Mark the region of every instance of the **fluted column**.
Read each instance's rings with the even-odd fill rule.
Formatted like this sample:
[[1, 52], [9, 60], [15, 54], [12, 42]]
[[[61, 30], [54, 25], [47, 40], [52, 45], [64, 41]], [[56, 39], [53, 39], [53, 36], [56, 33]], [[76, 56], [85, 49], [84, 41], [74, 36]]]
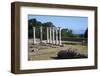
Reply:
[[36, 44], [36, 39], [35, 36], [36, 38], [35, 33], [35, 27], [33, 27], [33, 44]]

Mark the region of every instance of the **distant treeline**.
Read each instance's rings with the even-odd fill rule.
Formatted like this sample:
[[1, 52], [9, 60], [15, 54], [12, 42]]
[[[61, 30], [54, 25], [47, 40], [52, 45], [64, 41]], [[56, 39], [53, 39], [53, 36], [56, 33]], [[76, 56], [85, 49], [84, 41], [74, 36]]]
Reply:
[[[43, 39], [46, 39], [47, 35], [46, 37], [47, 33], [46, 35], [46, 27], [57, 27], [51, 22], [47, 22], [43, 23], [34, 18], [35, 19], [32, 19], [28, 20], [28, 36], [29, 38], [33, 38], [33, 26], [37, 27], [36, 28], [36, 38], [40, 38], [40, 26], [43, 26]], [[87, 35], [88, 30], [87, 28], [84, 34], [75, 34], [71, 33], [73, 32], [71, 29], [65, 28], [64, 29], [63, 28], [61, 32], [62, 38], [68, 37], [72, 37], [75, 38], [73, 37], [78, 38], [87, 38], [87, 37], [88, 33]], [[58, 35], [59, 35], [59, 34], [58, 33]]]

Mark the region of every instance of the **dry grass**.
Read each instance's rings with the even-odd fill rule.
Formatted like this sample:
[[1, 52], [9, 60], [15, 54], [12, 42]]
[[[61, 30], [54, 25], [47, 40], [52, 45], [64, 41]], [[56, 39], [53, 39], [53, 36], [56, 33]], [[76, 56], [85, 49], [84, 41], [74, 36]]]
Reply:
[[[69, 48], [73, 48], [78, 50], [76, 51], [79, 52], [79, 53], [87, 55], [87, 46], [81, 45], [65, 45], [64, 47], [52, 48], [42, 48], [38, 51], [32, 52], [30, 51], [28, 54], [29, 58], [27, 59], [32, 60], [47, 60], [54, 59], [51, 57], [57, 57], [57, 53], [61, 50], [65, 50]], [[32, 48], [32, 47], [31, 46], [31, 48]]]

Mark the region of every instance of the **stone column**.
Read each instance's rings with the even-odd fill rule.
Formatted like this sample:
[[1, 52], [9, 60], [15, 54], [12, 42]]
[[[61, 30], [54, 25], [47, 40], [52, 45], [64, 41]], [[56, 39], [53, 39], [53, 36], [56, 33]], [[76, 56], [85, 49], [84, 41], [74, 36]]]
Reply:
[[50, 31], [50, 43], [52, 43], [52, 38], [51, 27], [49, 27]]
[[61, 28], [59, 26], [59, 45], [62, 45], [61, 36]]
[[36, 44], [36, 39], [35, 36], [36, 38], [35, 33], [35, 27], [33, 27], [33, 44]]
[[49, 28], [47, 26], [47, 43], [49, 43]]
[[42, 25], [40, 28], [40, 41], [42, 44]]
[[52, 30], [53, 30], [53, 34], [52, 43], [55, 44], [55, 27], [53, 27]]
[[58, 28], [56, 26], [56, 43], [54, 44], [58, 45]]

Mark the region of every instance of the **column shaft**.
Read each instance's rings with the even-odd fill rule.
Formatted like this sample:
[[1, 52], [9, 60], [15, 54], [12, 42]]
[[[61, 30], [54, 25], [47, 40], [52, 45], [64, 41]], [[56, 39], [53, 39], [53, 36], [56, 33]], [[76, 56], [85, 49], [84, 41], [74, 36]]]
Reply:
[[52, 28], [53, 32], [53, 39], [52, 40], [54, 45], [55, 43], [55, 27]]
[[40, 28], [40, 42], [42, 42], [42, 25]]
[[50, 31], [50, 43], [52, 43], [52, 36], [51, 31], [51, 27], [49, 27]]
[[58, 28], [56, 28], [56, 45], [58, 45]]
[[35, 33], [35, 27], [33, 27], [33, 44], [36, 44], [36, 39], [35, 36], [36, 38]]
[[49, 43], [49, 28], [47, 26], [47, 43]]
[[59, 45], [62, 45], [61, 36], [61, 28], [59, 26]]

